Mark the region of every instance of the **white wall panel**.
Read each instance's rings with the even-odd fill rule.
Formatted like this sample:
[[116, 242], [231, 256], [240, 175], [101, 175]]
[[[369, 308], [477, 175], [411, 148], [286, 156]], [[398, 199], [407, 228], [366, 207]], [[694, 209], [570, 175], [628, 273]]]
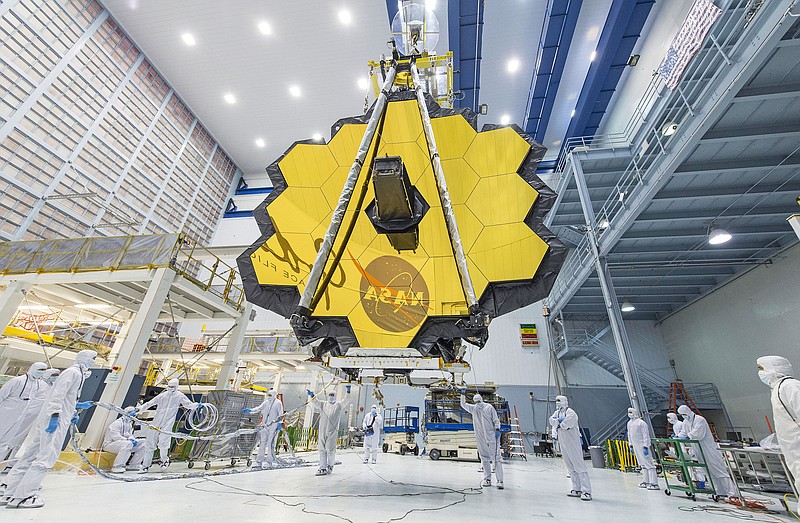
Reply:
[[758, 267], [664, 321], [661, 328], [670, 355], [675, 360], [679, 376], [685, 381], [711, 381], [717, 385], [734, 425], [752, 427], [757, 436], [767, 434], [765, 416], [771, 416], [769, 389], [758, 379], [755, 363], [757, 356], [774, 354], [785, 356], [800, 369], [800, 255], [800, 246], [794, 246], [771, 265]]

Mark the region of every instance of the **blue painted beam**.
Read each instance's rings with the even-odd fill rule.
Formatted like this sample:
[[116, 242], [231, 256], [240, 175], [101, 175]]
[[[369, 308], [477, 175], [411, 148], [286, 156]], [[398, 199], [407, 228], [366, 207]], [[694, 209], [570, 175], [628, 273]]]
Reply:
[[524, 130], [539, 142], [543, 142], [544, 138], [560, 83], [583, 0], [551, 0], [548, 9], [540, 39], [537, 58], [538, 66], [533, 76], [524, 121]]
[[253, 215], [251, 210], [244, 210], [240, 211], [236, 210], [234, 211], [226, 211], [223, 216], [223, 218], [231, 218], [250, 217]]
[[271, 193], [273, 189], [272, 187], [257, 187], [253, 188], [247, 187], [243, 187], [245, 188], [240, 188], [235, 191], [235, 195], [249, 195], [260, 194], [267, 195]]
[[449, 0], [448, 5], [448, 24], [449, 48], [454, 54], [454, 69], [459, 73], [454, 75], [454, 89], [456, 93], [461, 93], [455, 102], [455, 107], [467, 107], [478, 113], [480, 81], [480, 64], [482, 52], [482, 35], [484, 20], [484, 0]]
[[568, 127], [565, 138], [580, 136], [593, 136], [598, 128], [631, 54], [645, 24], [655, 0], [614, 0], [598, 43], [596, 59], [590, 66], [575, 108], [575, 114]]
[[392, 22], [398, 11], [398, 0], [386, 0], [387, 11], [390, 30], [391, 30], [391, 26]]

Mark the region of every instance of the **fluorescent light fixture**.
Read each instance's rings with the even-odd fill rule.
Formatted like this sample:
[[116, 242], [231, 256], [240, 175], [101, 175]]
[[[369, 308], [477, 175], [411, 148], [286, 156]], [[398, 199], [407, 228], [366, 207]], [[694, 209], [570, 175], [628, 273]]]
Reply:
[[344, 9], [339, 11], [338, 16], [340, 22], [344, 25], [348, 25], [353, 22], [352, 21], [352, 15], [349, 10]]
[[112, 305], [104, 303], [82, 303], [74, 305], [75, 308], [80, 309], [95, 310], [99, 310], [108, 309], [112, 307]]
[[596, 50], [592, 52], [590, 56], [590, 62], [592, 62], [596, 59], [597, 55], [597, 51]]
[[673, 135], [677, 130], [678, 126], [679, 125], [673, 122], [668, 122], [662, 127], [661, 131], [663, 136], [667, 137]]
[[571, 118], [575, 116], [576, 111], [574, 108], [571, 112], [570, 117]]
[[712, 228], [708, 236], [708, 243], [712, 245], [717, 245], [725, 243], [732, 239], [732, 235], [725, 230], [720, 228]]
[[507, 114], [503, 114], [500, 118], [500, 124], [503, 125], [508, 125], [510, 122], [510, 116]]
[[520, 62], [517, 58], [513, 58], [508, 60], [507, 65], [507, 71], [511, 73], [514, 73], [518, 71], [520, 67]]
[[194, 37], [191, 33], [185, 33], [181, 35], [181, 37], [184, 43], [189, 46], [193, 46], [197, 43]]
[[621, 307], [621, 311], [624, 312], [630, 312], [635, 310], [635, 306], [632, 304], [626, 299], [625, 299]]
[[46, 311], [50, 310], [50, 307], [43, 305], [22, 305], [18, 307], [19, 310], [34, 311]]
[[302, 366], [303, 365], [299, 365], [295, 367], [295, 370], [297, 370], [301, 371], [306, 370], [306, 367]]
[[260, 138], [257, 138], [255, 141], [255, 145], [260, 148], [266, 147], [265, 146], [266, 144], [264, 139]]
[[293, 85], [289, 87], [289, 93], [294, 97], [300, 97], [301, 95], [301, 91], [299, 87], [295, 85]]
[[272, 29], [269, 23], [265, 21], [261, 21], [263, 22], [258, 23], [258, 28], [260, 32], [264, 35], [268, 35], [272, 34]]
[[316, 142], [322, 141], [323, 138], [321, 134], [319, 133], [314, 133], [312, 137], [314, 141], [318, 141]]
[[234, 95], [230, 93], [226, 93], [224, 96], [224, 100], [229, 104], [234, 104], [236, 103], [236, 99]]
[[358, 88], [362, 90], [364, 90], [368, 88], [369, 87], [369, 83], [368, 79], [364, 78], [359, 78], [357, 81]]

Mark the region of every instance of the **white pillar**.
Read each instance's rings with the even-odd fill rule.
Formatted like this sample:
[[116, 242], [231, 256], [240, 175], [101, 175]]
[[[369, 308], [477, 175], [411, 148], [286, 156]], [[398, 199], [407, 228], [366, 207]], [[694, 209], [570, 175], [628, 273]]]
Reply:
[[5, 374], [8, 368], [10, 362], [10, 358], [3, 358], [1, 359], [0, 360], [0, 374]]
[[119, 333], [116, 335], [115, 340], [109, 352], [107, 359], [109, 363], [113, 365], [118, 356], [122, 346], [130, 330], [131, 325], [135, 316], [133, 313], [128, 320], [121, 323]]
[[234, 328], [231, 331], [224, 359], [217, 378], [216, 387], [221, 390], [229, 389], [231, 385], [231, 381], [235, 375], [245, 335], [253, 308], [252, 304], [246, 303], [244, 310], [236, 321]]
[[279, 368], [275, 376], [273, 383], [273, 387], [271, 387], [275, 390], [276, 396], [279, 392], [279, 390], [282, 382], [283, 372], [284, 372], [282, 367], [280, 368]]
[[159, 387], [162, 382], [166, 384], [173, 376], [171, 376], [172, 359], [167, 359], [162, 361], [159, 370], [159, 376], [156, 380], [154, 385]]
[[[154, 276], [148, 287], [147, 291], [135, 316], [131, 322], [125, 339], [122, 343], [116, 358], [112, 365], [117, 365], [121, 367], [119, 381], [107, 384], [101, 396], [100, 402], [111, 403], [120, 406], [128, 392], [134, 376], [139, 368], [145, 348], [165, 301], [176, 274], [172, 269], [162, 268], [155, 270]], [[94, 448], [98, 448], [102, 441], [106, 427], [117, 417], [116, 413], [103, 409], [96, 409], [83, 440], [84, 445]]]
[[27, 282], [17, 281], [11, 281], [0, 295], [0, 336], [14, 316], [19, 307], [25, 299], [25, 294], [31, 288], [31, 284]]

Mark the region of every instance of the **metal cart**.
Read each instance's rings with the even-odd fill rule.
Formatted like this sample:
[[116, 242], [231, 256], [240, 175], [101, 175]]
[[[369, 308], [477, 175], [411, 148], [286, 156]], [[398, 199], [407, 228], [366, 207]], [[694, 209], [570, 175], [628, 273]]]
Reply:
[[384, 421], [383, 432], [384, 430], [384, 442], [382, 448], [384, 453], [391, 451], [398, 452], [402, 455], [408, 453], [419, 454], [419, 448], [416, 443], [415, 439], [415, 435], [419, 433], [419, 408], [414, 406], [405, 406], [395, 408], [385, 409], [383, 417]]
[[[242, 414], [242, 408], [253, 408], [263, 402], [263, 397], [249, 392], [237, 392], [225, 390], [209, 391], [204, 401], [215, 405], [219, 412], [219, 418], [217, 424], [212, 431], [203, 435], [225, 434], [233, 432], [241, 428], [248, 429], [257, 427], [260, 417], [260, 413]], [[193, 468], [196, 461], [204, 461], [205, 470], [210, 469], [212, 460], [217, 459], [230, 460], [230, 466], [235, 466], [240, 459], [246, 460], [247, 466], [252, 465], [252, 456], [253, 450], [258, 440], [258, 433], [252, 433], [225, 439], [215, 440], [196, 440], [189, 452], [188, 467]]]
[[[704, 454], [698, 440], [686, 439], [655, 438], [653, 440], [656, 451], [656, 455], [661, 466], [666, 485], [665, 494], [669, 496], [672, 490], [682, 491], [694, 501], [697, 493], [703, 493], [711, 495], [716, 502], [718, 498], [708, 468]], [[707, 479], [702, 489], [691, 478], [693, 469], [704, 469]], [[683, 480], [683, 484], [677, 483], [670, 483], [669, 472], [677, 472]], [[686, 452], [686, 445], [693, 445], [697, 455], [693, 457]]]
[[725, 453], [731, 474], [737, 484], [737, 488], [759, 492], [784, 494], [789, 493], [798, 496], [794, 483], [794, 479], [786, 464], [783, 454], [779, 451], [767, 450], [760, 447], [746, 447], [740, 448], [724, 447], [720, 449]]

